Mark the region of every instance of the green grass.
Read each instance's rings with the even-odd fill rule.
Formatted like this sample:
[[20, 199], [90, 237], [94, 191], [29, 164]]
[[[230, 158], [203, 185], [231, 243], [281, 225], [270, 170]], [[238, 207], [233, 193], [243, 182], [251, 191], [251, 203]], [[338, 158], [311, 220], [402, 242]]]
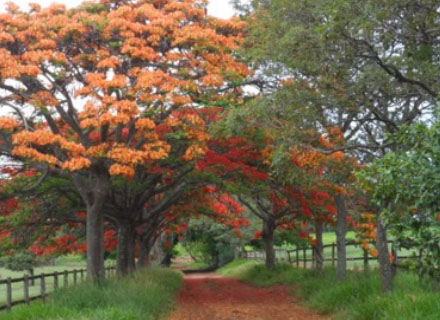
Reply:
[[37, 301], [28, 306], [22, 305], [13, 308], [11, 312], [0, 313], [0, 320], [111, 320], [144, 320], [157, 319], [167, 315], [174, 305], [175, 297], [181, 286], [183, 276], [180, 272], [168, 269], [150, 269], [132, 275], [123, 279], [112, 278], [107, 280], [100, 286], [87, 282], [65, 289], [60, 289], [57, 293], [52, 295], [47, 302]]
[[178, 244], [177, 242], [177, 246], [176, 244], [173, 249], [176, 253], [176, 256], [189, 256], [189, 254], [183, 245], [179, 242]]
[[379, 275], [376, 271], [362, 272], [349, 272], [347, 280], [342, 283], [337, 282], [334, 269], [326, 269], [322, 275], [318, 275], [312, 270], [295, 269], [287, 265], [278, 265], [275, 271], [268, 271], [261, 264], [257, 264], [253, 261], [246, 261], [240, 260], [226, 266], [218, 271], [223, 275], [237, 278], [261, 286], [267, 286], [277, 284], [286, 284], [292, 286], [292, 293], [303, 299], [304, 303], [312, 309], [323, 314], [330, 314], [333, 319], [344, 320], [438, 320], [440, 313], [440, 292], [434, 291], [430, 288], [420, 284], [414, 274], [407, 272], [400, 272], [395, 280], [395, 291], [387, 296], [381, 295]]
[[202, 261], [195, 261], [197, 262], [193, 262], [190, 264], [188, 266], [189, 269], [199, 270], [205, 269], [210, 267], [211, 266], [207, 263]]

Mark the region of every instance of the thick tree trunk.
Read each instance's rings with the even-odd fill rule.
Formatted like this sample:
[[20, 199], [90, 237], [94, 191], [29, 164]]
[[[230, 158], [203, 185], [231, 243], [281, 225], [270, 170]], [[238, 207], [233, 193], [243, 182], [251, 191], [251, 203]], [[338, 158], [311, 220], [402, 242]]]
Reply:
[[135, 255], [134, 249], [135, 243], [135, 231], [133, 227], [129, 224], [125, 223], [120, 223], [118, 230], [118, 236], [117, 259], [117, 272], [119, 276], [125, 276], [131, 272], [135, 269], [134, 263]]
[[147, 249], [142, 238], [141, 236], [137, 237], [138, 252], [138, 256], [137, 265], [136, 264], [137, 269], [142, 269], [146, 267], [147, 267], [147, 259], [148, 255], [147, 253]]
[[275, 224], [272, 222], [274, 221], [267, 220], [263, 221], [263, 227], [262, 238], [266, 257], [265, 258], [265, 264], [266, 268], [271, 270], [275, 268], [276, 259], [274, 247], [274, 236]]
[[316, 244], [314, 248], [315, 259], [316, 263], [316, 270], [320, 272], [322, 272], [323, 267], [324, 263], [323, 246], [323, 226], [322, 222], [316, 222], [315, 226], [316, 240]]
[[104, 241], [103, 237], [104, 229], [104, 219], [102, 210], [101, 206], [95, 205], [87, 209], [86, 241], [87, 243], [87, 275], [89, 280], [100, 282], [104, 277]]
[[85, 179], [80, 175], [74, 175], [73, 180], [77, 189], [86, 205], [87, 212], [86, 223], [87, 264], [87, 279], [98, 282], [104, 278], [104, 206], [110, 186], [110, 181], [109, 176], [106, 170], [103, 168], [101, 172], [95, 172], [90, 179]]
[[337, 224], [336, 228], [337, 242], [337, 278], [341, 281], [345, 280], [346, 276], [346, 239], [347, 225], [346, 221], [347, 215], [347, 208], [346, 210], [344, 195], [339, 194], [334, 197], [337, 211]]
[[170, 235], [172, 236], [165, 236], [165, 240], [170, 242], [171, 243], [171, 247], [168, 249], [166, 249], [164, 253], [165, 253], [164, 257], [161, 262], [161, 265], [165, 267], [170, 267], [172, 264], [173, 253], [172, 248], [178, 243], [178, 239], [176, 236]]
[[381, 283], [383, 293], [388, 293], [392, 291], [393, 287], [393, 276], [392, 271], [391, 264], [389, 260], [389, 252], [387, 242], [386, 228], [383, 221], [380, 215], [377, 220], [377, 235], [376, 244], [378, 252], [378, 257], [380, 269]]
[[134, 228], [132, 228], [132, 231], [128, 249], [128, 269], [129, 273], [134, 272], [136, 269], [136, 251], [135, 253], [136, 245], [136, 232]]

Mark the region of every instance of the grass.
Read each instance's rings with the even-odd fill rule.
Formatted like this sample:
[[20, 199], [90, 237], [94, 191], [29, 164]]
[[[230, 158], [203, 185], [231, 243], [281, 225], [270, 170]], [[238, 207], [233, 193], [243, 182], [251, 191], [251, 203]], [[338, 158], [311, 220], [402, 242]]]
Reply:
[[[46, 266], [36, 267], [33, 274], [38, 275], [44, 273], [49, 274], [47, 273], [61, 272], [65, 270], [86, 269], [86, 263], [83, 257], [78, 255], [62, 256], [55, 260], [54, 266]], [[13, 301], [22, 300], [24, 296], [23, 287], [23, 282], [12, 283], [12, 297]], [[23, 277], [26, 272], [22, 271], [12, 271], [4, 268], [0, 268], [0, 279], [15, 278]], [[29, 293], [30, 297], [37, 296], [40, 294], [40, 279], [36, 279], [34, 285], [29, 287]], [[0, 284], [0, 305], [6, 305], [6, 284]], [[51, 293], [54, 288], [54, 281], [53, 277], [46, 277], [46, 292]], [[68, 274], [68, 283], [73, 284], [73, 274]], [[114, 261], [106, 261], [106, 266], [114, 266]], [[59, 286], [62, 287], [64, 283], [62, 277], [59, 277]], [[80, 276], [78, 273], [78, 281], [80, 280]]]
[[333, 319], [342, 320], [438, 320], [440, 313], [440, 292], [434, 291], [429, 287], [422, 285], [414, 274], [407, 272], [400, 272], [395, 279], [395, 290], [390, 294], [385, 296], [380, 293], [380, 280], [377, 271], [357, 272], [349, 272], [347, 280], [341, 283], [336, 280], [334, 269], [325, 269], [322, 275], [318, 275], [312, 270], [296, 269], [286, 265], [278, 265], [274, 271], [269, 271], [254, 261], [248, 261], [238, 260], [218, 271], [225, 276], [234, 277], [261, 286], [267, 286], [277, 284], [285, 284], [293, 286], [292, 293], [302, 298], [306, 305], [320, 313], [331, 315]]
[[100, 286], [87, 282], [65, 289], [61, 289], [46, 302], [38, 301], [26, 306], [25, 305], [14, 307], [11, 312], [0, 313], [0, 320], [110, 320], [145, 320], [156, 319], [166, 316], [173, 307], [175, 297], [181, 286], [182, 280], [182, 273], [173, 270], [160, 268], [142, 271], [123, 279], [112, 278], [107, 280]]
[[197, 261], [189, 264], [188, 267], [190, 269], [196, 270], [200, 270], [205, 269], [210, 267], [211, 266], [207, 263], [202, 261]]
[[173, 250], [175, 250], [176, 254], [176, 256], [189, 256], [189, 254], [183, 245], [179, 242], [180, 243], [176, 243], [178, 244], [174, 246]]

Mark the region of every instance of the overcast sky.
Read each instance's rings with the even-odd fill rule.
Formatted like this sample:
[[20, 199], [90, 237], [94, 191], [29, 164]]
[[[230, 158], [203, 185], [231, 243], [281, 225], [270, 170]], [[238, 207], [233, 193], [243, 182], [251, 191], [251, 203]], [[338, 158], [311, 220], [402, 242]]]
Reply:
[[[228, 18], [233, 15], [233, 11], [232, 7], [229, 3], [229, 0], [210, 0], [210, 3], [208, 9], [209, 14], [219, 17], [224, 18]], [[63, 3], [70, 7], [75, 6], [84, 1], [81, 0], [13, 0], [11, 1], [21, 6], [27, 8], [28, 3], [37, 3], [43, 6], [47, 6], [53, 3]], [[5, 4], [12, 0], [0, 0], [0, 11], [4, 11]]]

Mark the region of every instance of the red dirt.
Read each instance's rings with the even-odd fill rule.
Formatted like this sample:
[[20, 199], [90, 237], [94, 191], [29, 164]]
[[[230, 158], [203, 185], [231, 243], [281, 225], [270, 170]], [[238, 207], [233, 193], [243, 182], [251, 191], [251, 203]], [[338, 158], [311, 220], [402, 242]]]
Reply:
[[275, 286], [268, 288], [259, 288], [239, 281], [234, 279], [223, 278], [215, 274], [195, 274], [184, 277], [184, 286], [180, 294], [179, 301], [179, 307], [176, 309], [168, 320], [320, 320], [326, 319], [299, 305], [294, 300], [288, 293], [289, 288], [286, 286]]

